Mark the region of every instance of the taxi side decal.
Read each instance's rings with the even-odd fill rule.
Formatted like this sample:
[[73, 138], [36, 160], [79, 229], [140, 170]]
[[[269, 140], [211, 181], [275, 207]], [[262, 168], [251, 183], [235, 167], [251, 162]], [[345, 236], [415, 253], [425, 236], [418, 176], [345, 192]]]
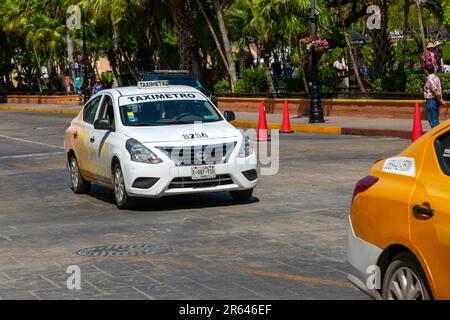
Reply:
[[385, 162], [383, 166], [383, 172], [413, 177], [415, 177], [416, 173], [415, 164], [415, 160], [414, 158], [404, 157], [396, 157], [392, 158], [388, 158]]

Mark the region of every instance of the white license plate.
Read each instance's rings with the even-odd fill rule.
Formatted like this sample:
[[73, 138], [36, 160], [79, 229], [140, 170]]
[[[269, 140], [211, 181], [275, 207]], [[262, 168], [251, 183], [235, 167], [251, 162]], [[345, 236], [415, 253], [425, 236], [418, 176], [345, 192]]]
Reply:
[[191, 176], [192, 180], [212, 179], [216, 177], [215, 167], [213, 166], [198, 166], [194, 167], [191, 167]]

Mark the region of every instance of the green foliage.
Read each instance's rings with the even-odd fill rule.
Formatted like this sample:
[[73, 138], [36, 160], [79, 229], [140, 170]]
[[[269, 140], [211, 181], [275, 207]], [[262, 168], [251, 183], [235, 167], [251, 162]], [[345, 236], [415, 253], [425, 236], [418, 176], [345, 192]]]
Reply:
[[382, 80], [380, 77], [379, 79], [375, 79], [372, 83], [372, 91], [376, 93], [380, 93], [383, 92]]
[[113, 73], [110, 71], [105, 72], [101, 73], [100, 78], [105, 87], [111, 87], [113, 83]]
[[242, 79], [238, 80], [236, 85], [237, 87], [236, 89], [237, 93], [254, 93], [267, 92], [268, 88], [265, 74], [264, 69], [260, 68], [250, 68], [242, 70]]
[[450, 73], [439, 73], [438, 75], [441, 81], [441, 85], [443, 92], [448, 93], [450, 93]]
[[214, 93], [219, 94], [223, 94], [230, 93], [231, 91], [231, 87], [229, 81], [225, 79], [224, 79], [217, 81], [214, 85]]
[[443, 59], [444, 61], [449, 60], [450, 60], [450, 41], [446, 43], [442, 46]]
[[450, 24], [450, 0], [442, 0], [443, 15], [444, 21], [446, 24]]
[[421, 93], [423, 92], [423, 88], [426, 80], [426, 76], [423, 74], [413, 74], [408, 76], [407, 77], [406, 86], [405, 90], [409, 93]]
[[397, 42], [393, 47], [393, 70], [399, 70], [401, 64], [404, 61], [406, 67], [414, 68], [414, 65], [418, 64], [420, 59], [420, 52], [419, 47], [416, 41], [412, 39], [408, 39], [405, 43], [405, 49], [403, 46], [403, 42]]
[[324, 93], [330, 93], [334, 92], [339, 83], [339, 77], [336, 69], [331, 66], [328, 65], [318, 71], [318, 80], [320, 87], [321, 92]]
[[[406, 88], [406, 92], [411, 93], [417, 93], [419, 94], [423, 92], [424, 85], [426, 81], [426, 76], [423, 74], [414, 74], [407, 77]], [[450, 74], [448, 73], [437, 73], [436, 75], [440, 78], [442, 91], [446, 93], [450, 93]]]

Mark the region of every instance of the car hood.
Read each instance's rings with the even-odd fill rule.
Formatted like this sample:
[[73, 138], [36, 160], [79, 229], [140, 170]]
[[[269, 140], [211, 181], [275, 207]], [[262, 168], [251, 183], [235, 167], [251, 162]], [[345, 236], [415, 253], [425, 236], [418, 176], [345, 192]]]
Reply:
[[241, 133], [234, 127], [226, 121], [224, 119], [223, 121], [207, 123], [185, 124], [162, 126], [136, 127], [124, 127], [124, 131], [125, 135], [142, 143], [176, 142], [179, 141], [197, 141], [236, 137], [242, 137]]

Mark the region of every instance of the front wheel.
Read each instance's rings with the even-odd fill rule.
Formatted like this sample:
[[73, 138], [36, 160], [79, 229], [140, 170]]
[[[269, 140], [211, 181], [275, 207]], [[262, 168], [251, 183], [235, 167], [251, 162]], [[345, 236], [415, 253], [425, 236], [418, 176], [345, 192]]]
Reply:
[[89, 191], [90, 187], [91, 184], [82, 177], [80, 172], [77, 160], [74, 154], [71, 154], [69, 160], [69, 169], [71, 181], [71, 187], [74, 192], [74, 193], [79, 194], [87, 193]]
[[230, 194], [233, 199], [234, 200], [239, 202], [248, 201], [251, 197], [253, 193], [253, 189], [247, 189], [249, 190], [231, 191], [230, 190]]
[[135, 199], [129, 196], [126, 192], [124, 180], [123, 173], [119, 164], [116, 164], [114, 167], [113, 176], [113, 180], [114, 192], [116, 204], [119, 209], [129, 209], [133, 207], [135, 203]]
[[382, 287], [382, 297], [386, 300], [428, 300], [432, 299], [427, 280], [420, 266], [415, 257], [410, 254], [405, 252], [406, 253], [401, 253], [394, 257], [394, 258], [387, 268]]

